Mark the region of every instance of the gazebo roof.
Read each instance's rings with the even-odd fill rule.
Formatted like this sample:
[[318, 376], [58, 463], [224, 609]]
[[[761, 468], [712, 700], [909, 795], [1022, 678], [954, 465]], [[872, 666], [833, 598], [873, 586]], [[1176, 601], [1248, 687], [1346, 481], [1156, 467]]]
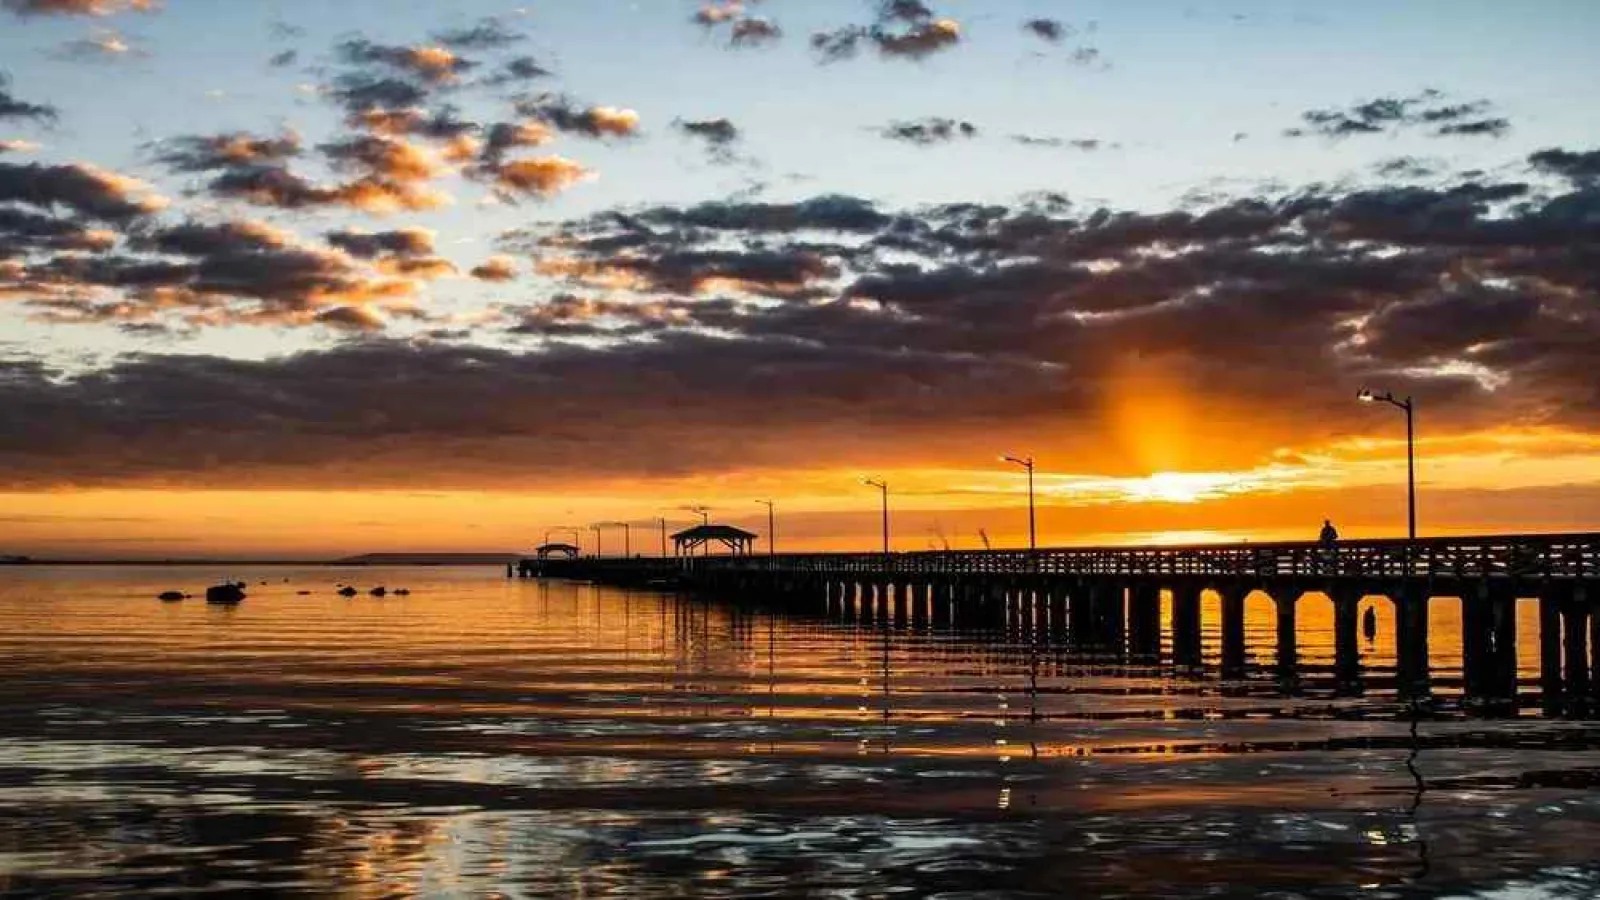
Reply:
[[732, 526], [722, 525], [700, 525], [672, 535], [673, 541], [692, 541], [696, 540], [705, 541], [716, 540], [739, 541], [756, 539], [758, 535]]
[[581, 548], [572, 544], [562, 543], [550, 543], [539, 546], [535, 552], [547, 553], [552, 552], [564, 552], [581, 553]]

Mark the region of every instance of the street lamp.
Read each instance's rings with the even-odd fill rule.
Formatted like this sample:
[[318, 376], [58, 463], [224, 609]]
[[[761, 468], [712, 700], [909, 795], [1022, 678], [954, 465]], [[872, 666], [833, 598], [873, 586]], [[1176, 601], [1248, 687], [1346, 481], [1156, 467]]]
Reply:
[[1023, 458], [1007, 455], [1000, 456], [1000, 461], [1013, 463], [1024, 468], [1027, 472], [1028, 488], [1029, 522], [1029, 531], [1030, 551], [1037, 550], [1034, 490], [1034, 482], [1035, 460], [1031, 456]]
[[601, 525], [595, 524], [589, 527], [594, 532], [596, 545], [595, 554], [597, 560], [603, 556], [601, 534], [602, 536]]
[[1387, 391], [1380, 395], [1364, 388], [1358, 395], [1358, 400], [1369, 403], [1376, 402], [1387, 403], [1400, 409], [1405, 413], [1407, 434], [1408, 496], [1408, 533], [1411, 540], [1416, 540], [1415, 446], [1414, 403], [1411, 397], [1400, 399]]
[[756, 502], [767, 507], [769, 514], [769, 531], [768, 536], [769, 552], [769, 556], [775, 556], [776, 548], [775, 511], [775, 502], [770, 500], [757, 500]]
[[877, 488], [881, 491], [882, 503], [882, 537], [883, 553], [887, 556], [890, 551], [888, 502], [888, 485], [884, 482], [868, 478], [863, 480], [864, 485]]
[[[685, 508], [692, 512], [698, 513], [702, 518], [702, 527], [709, 527], [709, 516], [710, 508], [702, 505]], [[709, 556], [710, 543], [709, 539], [704, 539], [701, 543], [703, 556]]]
[[624, 558], [631, 557], [631, 528], [629, 522], [616, 521], [618, 522], [607, 522], [599, 523], [600, 527], [621, 527], [624, 531]]
[[660, 534], [660, 555], [664, 560], [667, 556], [667, 520], [663, 517], [658, 517], [658, 521]]

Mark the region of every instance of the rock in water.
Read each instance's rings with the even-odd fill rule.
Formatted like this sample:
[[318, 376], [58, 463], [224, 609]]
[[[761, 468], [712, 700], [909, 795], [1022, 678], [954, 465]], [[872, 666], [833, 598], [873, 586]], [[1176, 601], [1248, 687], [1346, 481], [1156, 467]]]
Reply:
[[380, 586], [373, 589], [369, 592], [372, 596], [380, 598], [386, 596], [387, 592], [385, 587]]
[[235, 605], [241, 602], [246, 596], [242, 586], [230, 583], [207, 588], [206, 599], [207, 604]]
[[340, 596], [347, 597], [354, 597], [357, 593], [356, 589], [352, 587], [347, 586], [342, 588], [337, 592]]
[[165, 602], [180, 601], [185, 599], [188, 596], [178, 591], [168, 591], [160, 594], [157, 599]]

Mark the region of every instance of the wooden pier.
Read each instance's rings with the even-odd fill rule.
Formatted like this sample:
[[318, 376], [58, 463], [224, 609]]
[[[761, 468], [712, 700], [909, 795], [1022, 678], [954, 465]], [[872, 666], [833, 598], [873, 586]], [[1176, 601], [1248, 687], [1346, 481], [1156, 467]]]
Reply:
[[[1463, 617], [1464, 696], [1475, 709], [1513, 713], [1517, 703], [1517, 601], [1538, 602], [1541, 627], [1540, 699], [1548, 711], [1586, 713], [1600, 709], [1600, 533], [1302, 543], [1040, 549], [1036, 551], [941, 551], [898, 553], [835, 553], [525, 561], [520, 575], [699, 590], [799, 611], [825, 611], [870, 621], [1019, 628], [1075, 644], [1105, 649], [1131, 661], [1158, 659], [1168, 639], [1174, 665], [1197, 670], [1201, 665], [1202, 592], [1212, 591], [1220, 598], [1221, 674], [1226, 680], [1245, 670], [1245, 598], [1259, 591], [1276, 605], [1278, 677], [1291, 688], [1296, 675], [1295, 606], [1308, 594], [1326, 595], [1334, 606], [1336, 679], [1342, 691], [1360, 691], [1358, 605], [1369, 596], [1393, 603], [1397, 693], [1404, 699], [1429, 695], [1429, 600], [1458, 597]], [[1170, 603], [1169, 634], [1163, 634], [1161, 605]]]

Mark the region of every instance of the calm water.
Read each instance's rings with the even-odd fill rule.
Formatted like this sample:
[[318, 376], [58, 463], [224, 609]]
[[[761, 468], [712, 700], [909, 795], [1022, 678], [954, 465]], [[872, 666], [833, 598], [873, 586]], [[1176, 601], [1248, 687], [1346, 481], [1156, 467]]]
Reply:
[[[1592, 724], [1542, 718], [1531, 708], [1514, 721], [1472, 720], [1457, 713], [1459, 610], [1446, 601], [1433, 609], [1437, 712], [1414, 726], [1387, 687], [1392, 629], [1385, 609], [1377, 642], [1362, 644], [1371, 689], [1360, 699], [1333, 697], [1331, 607], [1309, 602], [1300, 609], [1301, 683], [1291, 698], [1276, 687], [1271, 605], [1250, 603], [1251, 678], [1228, 686], [1216, 681], [1217, 607], [1206, 602], [1208, 674], [1197, 679], [998, 635], [739, 612], [720, 603], [559, 583], [506, 582], [495, 569], [0, 569], [0, 896], [152, 896], [209, 893], [354, 897], [687, 896], [1448, 897], [1596, 897], [1600, 887], [1600, 733]], [[250, 598], [236, 610], [153, 599], [166, 588], [196, 591], [228, 575], [251, 582]], [[1523, 679], [1536, 682], [1538, 616], [1526, 603], [1521, 622]], [[411, 597], [342, 599], [332, 592], [339, 583], [412, 588]]]

